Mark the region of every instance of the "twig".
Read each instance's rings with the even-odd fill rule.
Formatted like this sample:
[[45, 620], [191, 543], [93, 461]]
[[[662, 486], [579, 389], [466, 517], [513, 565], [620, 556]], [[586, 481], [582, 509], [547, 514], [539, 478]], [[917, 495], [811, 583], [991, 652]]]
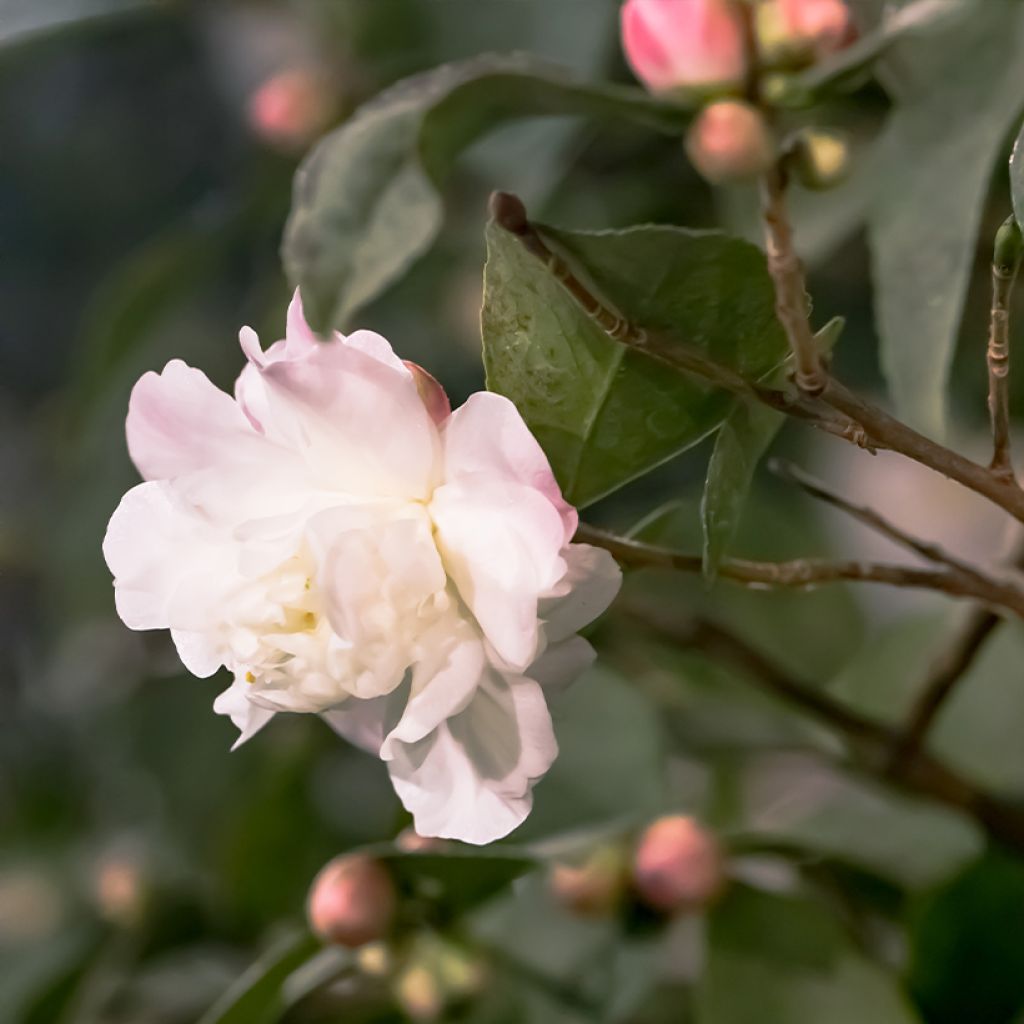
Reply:
[[700, 379], [740, 397], [750, 398], [866, 449], [891, 449], [949, 478], [984, 497], [1024, 523], [1024, 489], [996, 475], [991, 470], [927, 438], [852, 392], [833, 378], [826, 378], [825, 389], [817, 399], [801, 393], [791, 395], [751, 381], [669, 333], [652, 331], [631, 323], [595, 297], [560, 256], [553, 252], [530, 221], [519, 198], [506, 193], [495, 193], [491, 200], [492, 214], [497, 224], [514, 235], [525, 248], [544, 263], [586, 314], [599, 324], [609, 337], [678, 371]]
[[989, 388], [988, 402], [993, 440], [993, 455], [990, 467], [994, 474], [1008, 481], [1015, 479], [1010, 451], [1009, 381], [1010, 358], [1009, 343], [1010, 300], [1021, 261], [1022, 247], [1021, 233], [1012, 215], [1001, 227], [996, 237], [992, 267], [992, 299], [987, 357]]
[[947, 648], [940, 653], [930, 668], [919, 698], [913, 708], [907, 725], [894, 746], [888, 771], [896, 775], [921, 749], [931, 726], [957, 684], [968, 672], [988, 639], [1002, 620], [997, 615], [985, 608], [972, 608]]
[[[923, 747], [929, 731], [956, 686], [965, 676], [1001, 620], [991, 609], [977, 608], [971, 611], [931, 666], [919, 690], [919, 695], [893, 749], [889, 770], [895, 772]], [[1018, 541], [1010, 561], [1018, 569], [1024, 568], [1024, 541]]]
[[[882, 584], [896, 587], [937, 591], [950, 597], [973, 599], [989, 607], [1004, 608], [1024, 619], [1024, 593], [1011, 584], [973, 573], [968, 574], [952, 569], [938, 569], [851, 560], [802, 559], [780, 562], [762, 562], [739, 559], [724, 559], [718, 569], [718, 577], [756, 589], [783, 588], [804, 589], [839, 582], [856, 582]], [[703, 569], [701, 556], [684, 554], [670, 549], [618, 536], [582, 523], [576, 533], [576, 540], [606, 549], [623, 565], [638, 567], [662, 567], [690, 573], [700, 573]]]
[[[853, 710], [795, 678], [740, 637], [719, 625], [705, 620], [669, 625], [648, 614], [637, 613], [635, 617], [644, 627], [676, 645], [700, 651], [714, 658], [731, 664], [747, 678], [845, 737], [849, 743], [852, 766], [873, 778], [886, 776], [895, 733], [893, 729]], [[1001, 799], [982, 790], [924, 751], [919, 751], [895, 773], [888, 776], [889, 780], [907, 791], [963, 812], [978, 822], [992, 839], [1019, 853], [1024, 853], [1024, 806]]]
[[779, 478], [796, 485], [812, 497], [836, 508], [867, 527], [928, 561], [944, 565], [960, 573], [984, 580], [984, 576], [977, 568], [956, 558], [938, 545], [913, 536], [887, 520], [874, 510], [866, 506], [857, 505], [828, 489], [826, 485], [794, 464], [778, 458], [768, 460], [767, 468]]

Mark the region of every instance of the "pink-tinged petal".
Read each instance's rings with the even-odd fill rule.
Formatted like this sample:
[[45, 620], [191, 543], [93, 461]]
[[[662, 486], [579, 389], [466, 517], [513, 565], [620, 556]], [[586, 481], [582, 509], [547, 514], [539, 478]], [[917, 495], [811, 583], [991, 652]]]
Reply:
[[413, 814], [416, 831], [422, 836], [456, 839], [479, 846], [504, 837], [523, 821], [532, 807], [532, 784], [545, 773], [557, 754], [557, 744], [541, 688], [535, 681], [519, 677], [506, 679], [492, 673], [467, 708], [417, 744], [396, 744], [389, 770], [396, 791], [406, 808]]
[[472, 624], [453, 615], [452, 619], [441, 621], [423, 640], [427, 655], [417, 663], [413, 670], [408, 700], [401, 719], [387, 736], [380, 750], [380, 757], [390, 761], [396, 743], [415, 743], [430, 734], [446, 720], [464, 709], [473, 697], [488, 667], [482, 638]]
[[435, 424], [440, 426], [448, 419], [452, 412], [449, 398], [440, 383], [429, 373], [419, 365], [410, 361], [404, 361], [405, 367], [411, 372], [424, 405]]
[[499, 657], [513, 669], [522, 670], [535, 658], [539, 647], [538, 602], [540, 595], [549, 592], [564, 575], [567, 567], [561, 557], [563, 524], [556, 508], [534, 488], [498, 477], [462, 477], [435, 490], [430, 507], [438, 544], [447, 572]]
[[214, 713], [229, 716], [241, 733], [231, 748], [232, 752], [262, 729], [276, 713], [264, 707], [256, 705], [249, 700], [245, 682], [237, 680], [214, 700]]
[[573, 636], [545, 648], [543, 655], [529, 667], [529, 674], [549, 692], [562, 690], [568, 687], [593, 664], [596, 654], [592, 646], [580, 636]]
[[140, 379], [132, 391], [126, 427], [130, 456], [146, 480], [171, 479], [214, 466], [237, 455], [238, 448], [253, 448], [259, 440], [243, 413], [231, 397], [215, 387], [203, 373], [178, 360], [172, 360], [160, 374], [149, 372]]
[[562, 552], [568, 571], [549, 594], [543, 596], [540, 605], [540, 615], [544, 622], [545, 637], [552, 642], [565, 639], [591, 623], [609, 607], [621, 587], [622, 573], [614, 558], [605, 550], [584, 544], [572, 544]]
[[428, 495], [437, 475], [441, 443], [436, 429], [422, 403], [411, 374], [399, 363], [397, 368], [339, 339], [319, 344], [300, 358], [269, 361], [266, 353], [254, 357], [236, 385], [239, 398], [251, 420], [258, 424], [268, 439], [297, 453], [321, 487], [361, 497], [422, 499]]
[[667, 50], [663, 35], [656, 30], [649, 15], [636, 2], [628, 2], [621, 8], [621, 33], [624, 53], [633, 72], [652, 91], [668, 90], [678, 85], [671, 55]]
[[538, 491], [558, 512], [564, 527], [563, 541], [568, 544], [579, 525], [576, 510], [565, 501], [543, 450], [530, 432], [514, 404], [505, 397], [489, 392], [478, 392], [470, 397], [449, 419], [444, 430], [445, 480], [450, 482], [469, 477], [492, 477], [525, 485]]
[[214, 612], [239, 580], [233, 562], [233, 549], [206, 520], [191, 513], [166, 482], [157, 481], [140, 484], [126, 494], [112, 516], [103, 543], [103, 553], [114, 578], [116, 608], [124, 623], [133, 629], [175, 628], [185, 631], [204, 631], [217, 621]]

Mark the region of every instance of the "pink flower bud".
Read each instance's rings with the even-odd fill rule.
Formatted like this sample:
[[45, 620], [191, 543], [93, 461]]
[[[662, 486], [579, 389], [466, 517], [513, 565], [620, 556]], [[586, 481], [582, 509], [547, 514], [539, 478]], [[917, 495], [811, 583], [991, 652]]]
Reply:
[[658, 92], [680, 88], [703, 89], [733, 85], [743, 80], [745, 57], [742, 27], [731, 0], [627, 0], [621, 11], [621, 27], [624, 52], [635, 74], [650, 90]]
[[289, 150], [303, 147], [319, 134], [331, 119], [334, 103], [324, 76], [305, 68], [298, 68], [278, 73], [264, 81], [249, 99], [247, 115], [249, 124], [253, 132], [270, 145]]
[[622, 900], [628, 879], [628, 867], [623, 851], [618, 847], [609, 845], [601, 847], [594, 851], [583, 861], [575, 864], [557, 863], [553, 866], [549, 878], [550, 889], [557, 902], [573, 913], [586, 917], [603, 917], [614, 913]]
[[704, 909], [719, 896], [725, 885], [723, 854], [716, 839], [690, 817], [676, 815], [657, 819], [642, 835], [635, 851], [633, 867], [633, 884], [638, 898], [653, 909], [669, 914]]
[[328, 863], [313, 882], [308, 902], [308, 918], [312, 930], [323, 941], [353, 948], [378, 940], [386, 935], [396, 910], [396, 895], [394, 885], [387, 871], [378, 861], [360, 853], [338, 857]]
[[722, 100], [713, 103], [705, 108], [691, 126], [686, 139], [687, 152], [694, 166], [705, 179], [714, 184], [726, 183], [755, 177], [769, 167], [774, 159], [775, 149], [770, 131], [760, 112], [748, 103], [737, 100]]
[[777, 0], [780, 30], [789, 49], [802, 50], [809, 59], [819, 59], [842, 48], [853, 40], [855, 32], [850, 10], [844, 0]]

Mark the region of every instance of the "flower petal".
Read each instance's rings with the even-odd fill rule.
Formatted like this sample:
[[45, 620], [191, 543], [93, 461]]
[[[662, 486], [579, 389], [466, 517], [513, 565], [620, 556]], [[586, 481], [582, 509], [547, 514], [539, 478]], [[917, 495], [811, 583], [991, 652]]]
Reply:
[[529, 674], [549, 692], [565, 689], [593, 664], [596, 654], [590, 643], [578, 636], [573, 636], [567, 639], [549, 646], [537, 661], [530, 666]]
[[236, 391], [250, 418], [258, 423], [268, 438], [298, 453], [322, 487], [361, 497], [425, 499], [436, 478], [440, 447], [437, 430], [422, 402], [412, 376], [396, 357], [395, 365], [362, 348], [339, 337], [308, 350], [300, 357], [271, 359], [246, 345], [250, 363], [239, 379]]
[[568, 568], [565, 575], [551, 592], [540, 601], [540, 614], [544, 622], [545, 637], [550, 641], [563, 640], [589, 624], [605, 611], [618, 593], [622, 580], [621, 570], [610, 552], [587, 544], [571, 544], [562, 554]]
[[445, 480], [451, 482], [467, 477], [495, 477], [508, 481], [514, 481], [537, 490], [555, 507], [564, 525], [564, 543], [568, 543], [575, 533], [578, 523], [577, 511], [565, 501], [543, 450], [530, 432], [514, 404], [505, 397], [489, 392], [479, 392], [471, 396], [448, 420], [444, 434]]
[[465, 477], [436, 489], [430, 507], [439, 548], [449, 575], [500, 658], [515, 670], [523, 670], [536, 656], [540, 643], [538, 597], [551, 590], [564, 575], [567, 567], [561, 557], [563, 525], [556, 509], [539, 491], [519, 483], [486, 476]]
[[138, 381], [132, 391], [126, 425], [129, 453], [143, 477], [148, 480], [171, 479], [236, 458], [239, 448], [253, 448], [261, 441], [232, 397], [216, 388], [203, 373], [178, 360], [171, 360], [160, 374], [148, 372]]
[[523, 821], [532, 807], [532, 784], [547, 771], [558, 751], [542, 690], [535, 681], [521, 677], [505, 678], [491, 672], [468, 707], [426, 738], [412, 745], [397, 744], [389, 767], [394, 787], [405, 807], [414, 815], [415, 829], [421, 835], [455, 839], [479, 845], [504, 837]]
[[235, 750], [264, 727], [274, 715], [274, 711], [255, 704], [249, 700], [245, 682], [237, 680], [214, 700], [214, 713], [229, 716], [236, 727], [240, 730], [240, 734], [231, 749]]

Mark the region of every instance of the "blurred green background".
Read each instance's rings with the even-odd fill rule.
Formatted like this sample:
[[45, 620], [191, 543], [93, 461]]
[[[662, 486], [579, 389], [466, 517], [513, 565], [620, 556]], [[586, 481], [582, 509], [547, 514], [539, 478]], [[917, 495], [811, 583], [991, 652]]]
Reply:
[[[345, 745], [314, 717], [286, 717], [234, 754], [232, 725], [210, 711], [221, 682], [186, 677], [165, 634], [132, 634], [117, 621], [99, 542], [116, 500], [136, 479], [122, 436], [128, 393], [139, 374], [180, 356], [228, 389], [241, 364], [236, 331], [248, 323], [268, 342], [281, 334], [288, 296], [277, 253], [296, 164], [310, 141], [394, 79], [481, 51], [527, 49], [595, 77], [630, 80], [618, 51], [615, 0], [320, 0], [114, 4], [0, 0], [0, 994], [0, 1020], [33, 1024], [176, 1024], [197, 1021], [260, 953], [302, 920], [304, 896], [317, 869], [340, 850], [393, 837], [408, 823], [380, 763]], [[1012, 1023], [1024, 1010], [1024, 863], [987, 847], [975, 825], [950, 811], [898, 796], [837, 766], [837, 743], [726, 669], [638, 636], [630, 617], [612, 612], [594, 634], [600, 665], [553, 705], [563, 755], [537, 790], [535, 814], [508, 843], [543, 852], [625, 835], [663, 810], [686, 810], [720, 831], [734, 852], [731, 872], [754, 888], [709, 922], [580, 921], [553, 905], [540, 870], [459, 918], [458, 946], [486, 966], [486, 985], [452, 996], [439, 1019], [476, 1021], [933, 1022]], [[750, 232], [750, 195], [711, 192], [688, 167], [681, 145], [629, 126], [552, 119], [504, 127], [464, 156], [445, 192], [447, 221], [438, 245], [402, 282], [358, 317], [439, 378], [456, 401], [482, 386], [478, 329], [486, 197], [496, 187], [520, 193], [540, 219], [582, 229], [655, 221]], [[801, 677], [883, 717], [902, 711], [957, 609], [931, 598], [837, 589], [766, 596], [648, 572], [630, 577], [622, 606], [682, 616], [695, 609], [729, 624]], [[837, 313], [849, 321], [836, 358], [850, 384], [879, 390], [867, 255], [860, 227], [869, 168], [834, 195], [796, 197], [819, 323]], [[1002, 525], [983, 508], [919, 472], [787, 429], [777, 448], [925, 534], [981, 558], [997, 552]], [[1023, 798], [1024, 636], [1005, 625], [940, 721], [934, 747], [978, 782]], [[745, 520], [738, 552], [769, 559], [835, 552], [895, 553], [762, 474]], [[698, 506], [707, 450], [676, 461], [591, 511], [593, 520], [625, 528], [659, 507], [655, 536], [699, 551]], [[1010, 207], [999, 180], [987, 204], [954, 380], [955, 441], [968, 450], [984, 448], [986, 242]], [[419, 1005], [382, 982], [352, 979], [296, 1001], [286, 1021], [406, 1021]], [[858, 161], [866, 157], [890, 102], [882, 87], [870, 83], [816, 116], [851, 132]]]

